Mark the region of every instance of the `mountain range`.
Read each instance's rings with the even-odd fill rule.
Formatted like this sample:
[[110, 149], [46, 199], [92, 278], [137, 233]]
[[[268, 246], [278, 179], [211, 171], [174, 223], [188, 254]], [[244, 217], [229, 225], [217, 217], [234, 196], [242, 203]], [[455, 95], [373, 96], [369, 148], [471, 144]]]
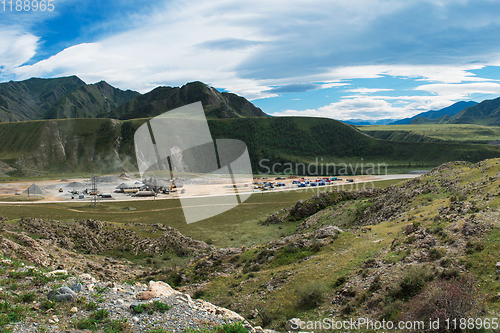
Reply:
[[[24, 81], [0, 83], [0, 122], [24, 121], [48, 119], [91, 118], [109, 118], [123, 120], [152, 117], [172, 109], [201, 100], [208, 119], [243, 118], [268, 117], [263, 111], [244, 98], [232, 93], [220, 92], [214, 88], [198, 81], [188, 83], [181, 87], [172, 87], [164, 86], [158, 87], [147, 93], [141, 94], [135, 91], [118, 89], [103, 81], [93, 84], [87, 84], [76, 76], [49, 79], [33, 78]], [[412, 117], [398, 120], [392, 119], [383, 119], [375, 121], [352, 119], [343, 122], [354, 125], [376, 125], [427, 124], [431, 123], [444, 124], [467, 124], [500, 125], [500, 98], [479, 103], [472, 101], [461, 101], [442, 109], [423, 112]]]
[[76, 76], [48, 79], [33, 78], [19, 82], [13, 81], [5, 83], [0, 83], [0, 122], [26, 121], [33, 120], [79, 118], [107, 118], [124, 119], [152, 117], [169, 110], [201, 100], [208, 118], [266, 117], [265, 113], [244, 98], [231, 93], [221, 92], [201, 82], [194, 82], [188, 83], [182, 87], [159, 87], [150, 92], [143, 95], [135, 91], [118, 89], [103, 81], [93, 84], [87, 84]]
[[460, 101], [442, 109], [435, 111], [433, 110], [425, 112], [420, 113], [412, 117], [401, 119], [388, 124], [391, 125], [399, 125], [408, 124], [425, 123], [431, 120], [435, 120], [447, 116], [451, 117], [455, 115], [464, 109], [471, 106], [478, 104], [477, 102], [471, 101], [466, 102], [464, 101]]

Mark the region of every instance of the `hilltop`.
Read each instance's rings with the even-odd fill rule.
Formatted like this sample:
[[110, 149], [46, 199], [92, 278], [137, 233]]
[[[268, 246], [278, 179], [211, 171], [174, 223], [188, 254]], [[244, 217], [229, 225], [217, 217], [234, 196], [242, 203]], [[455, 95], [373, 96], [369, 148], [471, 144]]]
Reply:
[[429, 124], [424, 124], [399, 125], [377, 126], [362, 126], [358, 127], [359, 130], [375, 138], [394, 141], [434, 142], [455, 142], [489, 144], [497, 144], [500, 139], [500, 127], [496, 126], [488, 126], [472, 124]]

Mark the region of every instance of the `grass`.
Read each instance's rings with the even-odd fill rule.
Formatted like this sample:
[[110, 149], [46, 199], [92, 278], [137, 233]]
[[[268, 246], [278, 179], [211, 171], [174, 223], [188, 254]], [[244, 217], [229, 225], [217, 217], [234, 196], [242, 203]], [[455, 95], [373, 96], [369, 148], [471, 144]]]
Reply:
[[478, 281], [485, 293], [491, 297], [488, 305], [497, 311], [500, 311], [500, 304], [495, 300], [494, 296], [500, 293], [500, 285], [499, 276], [496, 270], [496, 262], [498, 262], [498, 254], [500, 250], [500, 228], [497, 226], [485, 235], [482, 248], [480, 251], [472, 251], [467, 258], [467, 266], [478, 279]]
[[[316, 312], [309, 310], [314, 307], [325, 310], [328, 305], [320, 300], [325, 299], [331, 299], [334, 295], [336, 288], [343, 284], [346, 276], [383, 248], [389, 246], [392, 240], [390, 235], [400, 231], [401, 225], [394, 223], [384, 222], [356, 234], [343, 233], [329, 245], [324, 247], [312, 258], [301, 263], [283, 261], [283, 265], [269, 265], [256, 272], [251, 272], [246, 276], [219, 277], [211, 280], [210, 285], [205, 290], [203, 298], [208, 301], [221, 305], [231, 304], [236, 310], [239, 304], [245, 304], [244, 309], [251, 309], [261, 306], [267, 317], [271, 318], [273, 325], [280, 327], [290, 318], [298, 317], [304, 320], [319, 320]], [[262, 286], [274, 277], [286, 278], [286, 285], [269, 293], [264, 294], [257, 299], [249, 296], [261, 290]], [[240, 260], [247, 261], [257, 257], [260, 251], [250, 250], [240, 255]], [[314, 283], [322, 287], [317, 290], [313, 288], [305, 288], [311, 283], [311, 277], [314, 277]], [[235, 290], [234, 295], [228, 297], [228, 290]], [[288, 272], [293, 272], [292, 276], [288, 277]], [[247, 278], [252, 274], [253, 278]]]
[[147, 313], [152, 315], [154, 312], [158, 312], [163, 313], [171, 309], [171, 307], [164, 303], [160, 301], [155, 301], [152, 303], [143, 303], [138, 305], [133, 308], [134, 313], [138, 314], [146, 312]]
[[[358, 127], [360, 130], [378, 138], [386, 137], [390, 132], [402, 132], [435, 139], [447, 141], [470, 142], [478, 142], [485, 143], [496, 140], [500, 140], [500, 127], [496, 126], [487, 126], [468, 124], [422, 124], [418, 125], [384, 125], [362, 126]], [[407, 138], [411, 138], [411, 136], [407, 136]]]

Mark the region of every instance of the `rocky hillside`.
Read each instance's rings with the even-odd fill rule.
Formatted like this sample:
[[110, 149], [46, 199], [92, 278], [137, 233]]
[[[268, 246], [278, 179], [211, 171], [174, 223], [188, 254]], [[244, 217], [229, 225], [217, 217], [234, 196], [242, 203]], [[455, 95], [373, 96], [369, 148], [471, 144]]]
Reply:
[[34, 78], [18, 82], [13, 81], [6, 83], [0, 83], [0, 120], [5, 122], [61, 118], [91, 118], [101, 113], [108, 112], [138, 95], [139, 93], [130, 90], [124, 91], [113, 87], [103, 81], [96, 84], [87, 84], [75, 76], [51, 79], [42, 79]]
[[137, 97], [119, 107], [111, 112], [100, 115], [100, 117], [112, 118], [125, 120], [128, 119], [153, 117], [170, 110], [189, 104], [201, 101], [207, 118], [215, 118], [220, 119], [246, 117], [266, 117], [266, 114], [260, 109], [244, 98], [231, 93], [220, 92], [213, 88], [201, 82], [192, 82], [180, 87], [159, 87], [146, 94]]
[[150, 275], [152, 270], [116, 256], [103, 255], [114, 249], [120, 252], [133, 252], [133, 256], [148, 255], [163, 255], [167, 253], [179, 253], [184, 256], [200, 254], [215, 249], [202, 242], [193, 240], [180, 234], [177, 230], [161, 225], [135, 225], [135, 227], [155, 229], [162, 236], [153, 239], [140, 237], [134, 232], [95, 220], [66, 222], [25, 219], [11, 222], [1, 218], [0, 241], [0, 332], [88, 332], [97, 330], [104, 332], [181, 332], [188, 330], [211, 329], [218, 332], [263, 333], [263, 329], [252, 327], [243, 317], [232, 311], [189, 296], [171, 288], [169, 284], [162, 281], [150, 281], [146, 284], [140, 282], [142, 277]]
[[[383, 189], [367, 189], [356, 191], [337, 190], [316, 195], [270, 215], [259, 227], [267, 228], [269, 224], [286, 226], [291, 232], [276, 240], [248, 247], [218, 249], [180, 234], [177, 230], [160, 224], [119, 224], [92, 220], [72, 221], [54, 221], [34, 219], [2, 220], [0, 224], [1, 285], [0, 322], [18, 332], [34, 332], [41, 327], [51, 330], [99, 329], [105, 332], [133, 331], [146, 332], [182, 331], [189, 327], [198, 328], [225, 325], [224, 332], [261, 331], [261, 327], [283, 331], [307, 325], [308, 321], [366, 318], [394, 323], [439, 318], [442, 324], [448, 319], [497, 317], [500, 310], [500, 280], [498, 274], [500, 246], [500, 159], [491, 159], [479, 163], [455, 162], [445, 164], [420, 177]], [[165, 260], [181, 260], [174, 264], [164, 265]]]
[[152, 117], [175, 108], [199, 101], [203, 104], [207, 118], [266, 117], [265, 113], [244, 98], [232, 93], [221, 92], [201, 82], [192, 82], [180, 87], [159, 87], [148, 93], [143, 95], [131, 90], [123, 90], [113, 87], [104, 81], [93, 84], [87, 84], [75, 76], [61, 78], [47, 79], [33, 78], [19, 82], [13, 81], [6, 83], [0, 83], [0, 122], [8, 122], [47, 119], [91, 118], [98, 116], [102, 118], [128, 119]]
[[137, 92], [129, 90], [124, 91], [111, 86], [106, 81], [102, 81], [95, 84], [86, 84], [81, 86], [75, 90], [59, 99], [44, 115], [45, 119], [87, 118], [93, 118], [100, 114], [109, 112], [132, 99], [140, 94]]
[[0, 83], [0, 121], [18, 121], [39, 119], [43, 119], [47, 111], [56, 104], [59, 99], [86, 83], [75, 76], [70, 77], [51, 79], [40, 79], [34, 78], [19, 82], [12, 81], [7, 83]]
[[328, 318], [339, 320], [362, 317], [397, 322], [403, 320], [427, 320], [431, 316], [440, 318], [442, 323], [447, 318], [498, 316], [500, 288], [496, 264], [500, 247], [500, 189], [500, 162], [495, 159], [473, 164], [463, 162], [449, 163], [434, 169], [426, 175], [383, 190], [366, 190], [354, 192], [335, 191], [318, 195], [271, 215], [265, 223], [294, 224], [296, 231], [283, 239], [249, 248], [225, 249], [197, 256], [179, 273], [187, 276], [180, 289], [240, 313], [254, 324], [281, 330], [288, 329], [293, 322]]

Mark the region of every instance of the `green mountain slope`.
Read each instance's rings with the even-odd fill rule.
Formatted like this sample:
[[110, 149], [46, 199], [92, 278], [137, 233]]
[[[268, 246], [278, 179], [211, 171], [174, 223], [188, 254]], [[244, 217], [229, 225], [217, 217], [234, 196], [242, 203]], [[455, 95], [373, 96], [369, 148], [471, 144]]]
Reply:
[[18, 82], [13, 81], [5, 83], [0, 83], [0, 121], [18, 121], [39, 119], [43, 118], [45, 114], [60, 98], [85, 84], [82, 80], [75, 76], [52, 79], [42, 79], [34, 78]]
[[124, 91], [113, 87], [104, 81], [99, 82], [99, 83], [81, 86], [74, 91], [60, 98], [54, 106], [48, 110], [44, 118], [49, 119], [80, 118], [92, 118], [102, 113], [109, 112], [140, 94], [130, 90]]
[[470, 124], [489, 125], [493, 125], [497, 126], [500, 125], [500, 97], [492, 100], [486, 100], [476, 105], [466, 108], [451, 118], [447, 123], [454, 124]]
[[138, 118], [153, 117], [169, 110], [183, 106], [195, 102], [201, 101], [207, 118], [226, 118], [249, 117], [266, 117], [265, 113], [244, 98], [231, 93], [220, 93], [215, 89], [201, 82], [192, 82], [180, 87], [159, 87], [148, 93], [137, 97], [119, 107], [111, 112], [102, 114], [99, 117], [112, 118], [124, 120]]
[[[233, 119], [213, 121], [209, 122], [211, 132], [214, 137], [226, 137], [239, 139], [247, 143], [253, 165], [254, 170], [266, 171], [258, 166], [260, 160], [267, 159], [271, 160], [265, 164], [293, 162], [307, 162], [314, 163], [317, 156], [319, 163], [338, 163], [342, 162], [355, 163], [386, 163], [392, 165], [398, 164], [419, 163], [433, 166], [448, 161], [460, 160], [471, 161], [479, 161], [486, 158], [499, 156], [500, 147], [480, 145], [449, 143], [441, 143], [397, 142], [374, 139], [353, 128], [338, 121], [328, 119], [304, 117], [279, 117], [263, 119]], [[282, 171], [286, 166], [276, 167], [276, 171]]]
[[[500, 157], [500, 146], [450, 143], [428, 143], [384, 141], [372, 138], [349, 126], [335, 120], [316, 118], [281, 117], [275, 118], [259, 118], [213, 119], [208, 121], [213, 138], [232, 138], [241, 140], [247, 144], [254, 173], [265, 173], [271, 171], [273, 167], [275, 172], [284, 172], [287, 168], [286, 163], [292, 163], [294, 172], [303, 173], [302, 162], [305, 166], [315, 163], [343, 163], [385, 163], [389, 165], [415, 165], [434, 166], [447, 161], [463, 160], [476, 162], [487, 158]], [[95, 168], [101, 172], [133, 171], [136, 167], [134, 144], [133, 140], [136, 129], [145, 122], [145, 119], [122, 121], [110, 119], [69, 119], [8, 123], [0, 123], [0, 160], [17, 170], [13, 174], [24, 175], [32, 175], [48, 172], [88, 172]], [[327, 173], [332, 173], [334, 168], [330, 168]]]
[[429, 120], [433, 120], [447, 116], [448, 118], [453, 116], [467, 107], [472, 106], [477, 104], [477, 102], [471, 101], [460, 101], [449, 106], [436, 111], [433, 110], [425, 112], [420, 113], [410, 118], [400, 119], [387, 125], [399, 125], [416, 124], [425, 122]]

